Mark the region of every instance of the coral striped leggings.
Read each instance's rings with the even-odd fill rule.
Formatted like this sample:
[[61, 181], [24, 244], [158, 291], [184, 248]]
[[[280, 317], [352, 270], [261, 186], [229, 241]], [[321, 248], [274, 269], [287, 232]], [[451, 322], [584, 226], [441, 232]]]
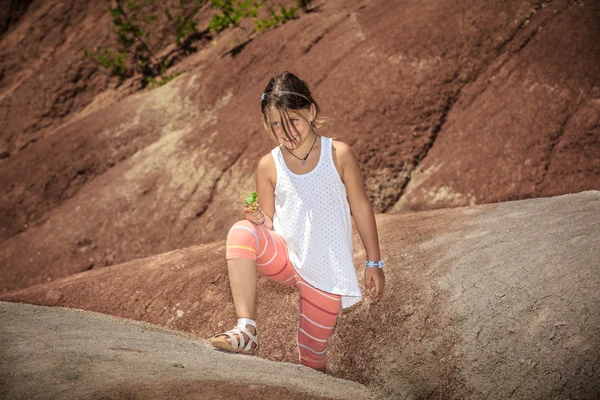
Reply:
[[288, 250], [285, 242], [277, 232], [256, 225], [245, 219], [234, 224], [227, 235], [226, 259], [242, 258], [256, 260], [257, 271], [269, 279], [287, 285], [296, 285], [299, 291], [300, 303], [300, 317], [297, 338], [300, 364], [314, 368], [322, 368], [326, 363], [327, 341], [333, 331], [341, 306], [341, 296], [320, 290], [306, 283], [296, 272], [288, 257]]

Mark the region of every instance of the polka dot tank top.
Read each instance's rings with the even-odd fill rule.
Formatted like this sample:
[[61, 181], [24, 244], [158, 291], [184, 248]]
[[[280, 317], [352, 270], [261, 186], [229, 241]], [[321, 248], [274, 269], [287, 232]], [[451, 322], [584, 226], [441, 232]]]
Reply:
[[335, 166], [332, 155], [332, 139], [321, 136], [321, 153], [317, 166], [310, 172], [300, 175], [291, 172], [287, 167], [279, 146], [272, 150], [277, 172], [277, 181], [275, 189], [275, 213], [273, 219], [273, 228], [286, 242], [289, 252], [289, 258], [298, 274], [309, 284], [326, 292], [342, 295], [342, 308], [346, 308], [360, 301], [362, 297], [353, 261], [353, 249], [351, 215], [346, 193], [346, 189]]

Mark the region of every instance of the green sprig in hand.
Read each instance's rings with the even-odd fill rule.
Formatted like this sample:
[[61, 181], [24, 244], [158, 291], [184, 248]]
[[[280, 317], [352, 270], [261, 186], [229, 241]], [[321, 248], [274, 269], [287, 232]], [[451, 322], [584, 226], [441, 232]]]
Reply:
[[264, 225], [266, 220], [264, 215], [260, 209], [260, 205], [258, 201], [258, 196], [256, 192], [252, 192], [250, 195], [240, 196], [243, 200], [245, 205], [244, 210], [247, 219], [253, 223], [260, 226]]
[[244, 197], [244, 201], [245, 205], [249, 211], [253, 213], [258, 211], [259, 207], [258, 196], [256, 192], [252, 192], [251, 195]]

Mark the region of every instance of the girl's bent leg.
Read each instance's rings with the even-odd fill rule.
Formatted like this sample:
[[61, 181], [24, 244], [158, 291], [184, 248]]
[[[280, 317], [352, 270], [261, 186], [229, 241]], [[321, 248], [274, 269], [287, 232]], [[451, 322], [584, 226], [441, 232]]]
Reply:
[[256, 280], [256, 261], [248, 259], [239, 258], [237, 259], [231, 259], [227, 260], [229, 280], [236, 313], [239, 318], [246, 318], [254, 320], [255, 316]]
[[[256, 282], [256, 270], [269, 279], [288, 285], [296, 284], [296, 276], [295, 271], [288, 258], [286, 242], [275, 232], [246, 221], [238, 221], [230, 230], [227, 237], [226, 256], [228, 267], [228, 272], [234, 304], [238, 318], [246, 318], [254, 320], [255, 316]], [[251, 325], [244, 325], [252, 334], [256, 334], [256, 329]], [[231, 344], [231, 339], [226, 335], [219, 341]], [[242, 335], [247, 339], [247, 334]]]
[[296, 273], [287, 256], [287, 247], [281, 237], [275, 232], [256, 225], [248, 221], [239, 221], [233, 225], [227, 236], [226, 255], [230, 283], [235, 307], [238, 318], [247, 318], [254, 319], [255, 313], [256, 283], [256, 271], [271, 280], [288, 285], [295, 284]]
[[[228, 269], [228, 273], [236, 314], [240, 318], [255, 319], [256, 279], [256, 254], [258, 246], [258, 239], [253, 224], [248, 221], [238, 221], [230, 230], [227, 237], [226, 254]], [[256, 328], [251, 325], [244, 325], [252, 335], [256, 335]], [[223, 339], [231, 344], [231, 339], [224, 335]], [[246, 334], [242, 334], [246, 343], [249, 339]]]
[[291, 286], [296, 283], [296, 274], [293, 266], [288, 257], [288, 251], [286, 243], [280, 235], [276, 232], [256, 225], [248, 221], [239, 221], [233, 226], [229, 232], [227, 240], [227, 252], [226, 257], [228, 260], [241, 258], [256, 261], [256, 269], [260, 274], [273, 281]]
[[228, 234], [226, 245], [226, 256], [228, 267], [228, 272], [234, 304], [238, 318], [244, 318], [255, 319], [256, 279], [256, 259], [259, 243], [255, 225], [248, 221], [239, 221], [233, 225]]

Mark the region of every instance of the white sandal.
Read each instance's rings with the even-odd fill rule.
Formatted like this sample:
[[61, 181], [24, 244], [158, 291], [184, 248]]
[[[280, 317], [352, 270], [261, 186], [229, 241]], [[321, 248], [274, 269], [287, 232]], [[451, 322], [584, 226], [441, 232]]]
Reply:
[[[255, 321], [247, 318], [239, 318], [237, 322], [237, 326], [232, 329], [232, 330], [214, 335], [210, 340], [213, 347], [226, 351], [250, 355], [254, 355], [258, 348], [258, 330]], [[246, 327], [246, 325], [254, 326], [257, 335], [253, 335]], [[231, 343], [227, 342], [224, 338], [218, 336], [227, 335], [231, 339]], [[248, 336], [249, 340], [247, 344], [245, 342], [245, 338], [242, 333], [246, 334]], [[239, 343], [236, 336], [239, 337]], [[256, 346], [252, 347], [254, 343]]]

